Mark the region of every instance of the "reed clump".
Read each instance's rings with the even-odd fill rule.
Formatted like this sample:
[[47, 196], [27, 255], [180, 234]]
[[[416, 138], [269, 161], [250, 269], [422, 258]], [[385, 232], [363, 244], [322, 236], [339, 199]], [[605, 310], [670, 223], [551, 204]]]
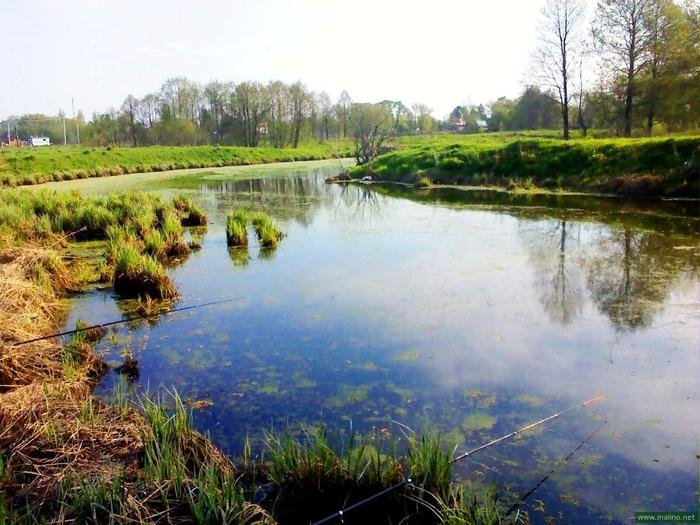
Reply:
[[173, 198], [173, 205], [182, 214], [181, 223], [184, 226], [203, 226], [207, 224], [208, 220], [204, 210], [189, 197], [185, 195], [181, 195]]
[[108, 240], [104, 261], [98, 273], [111, 276], [116, 292], [128, 297], [145, 296], [161, 299], [169, 299], [176, 296], [174, 285], [167, 276], [163, 263], [168, 259], [188, 256], [190, 247], [185, 243], [183, 223], [206, 224], [206, 215], [187, 196], [168, 202], [158, 196], [144, 193], [128, 193], [92, 198], [84, 197], [77, 193], [33, 192], [18, 190], [8, 190], [0, 193], [0, 234], [12, 240], [9, 244], [32, 242], [61, 247], [71, 240]]
[[[458, 524], [489, 525], [520, 523], [520, 517], [507, 517], [501, 503], [493, 501], [491, 494], [452, 482], [451, 458], [453, 452], [439, 436], [432, 434], [419, 438], [414, 433], [406, 434], [408, 455], [399, 457], [396, 442], [374, 435], [360, 437], [352, 434], [347, 442], [332, 446], [324, 430], [305, 431], [301, 435], [281, 434], [267, 434], [265, 440], [267, 461], [257, 474], [258, 484], [268, 480], [273, 488], [261, 502], [280, 524], [314, 522], [388, 489], [393, 489], [379, 499], [368, 502], [343, 516], [348, 523], [375, 523], [379, 516], [386, 523]], [[411, 484], [404, 482], [409, 477]]]
[[242, 209], [237, 209], [229, 214], [227, 217], [227, 226], [226, 230], [227, 240], [227, 245], [231, 247], [242, 246], [247, 246], [248, 244], [247, 226], [248, 218], [246, 211]]
[[258, 239], [262, 247], [267, 248], [276, 248], [279, 242], [282, 238], [283, 234], [268, 215], [262, 212], [256, 212], [251, 216], [251, 220]]
[[156, 299], [163, 299], [167, 300], [175, 298], [178, 294], [172, 282], [165, 272], [164, 266], [151, 256], [141, 254], [131, 245], [127, 244], [116, 248], [114, 267], [114, 279], [113, 283], [115, 292], [125, 297], [133, 297], [146, 296]]

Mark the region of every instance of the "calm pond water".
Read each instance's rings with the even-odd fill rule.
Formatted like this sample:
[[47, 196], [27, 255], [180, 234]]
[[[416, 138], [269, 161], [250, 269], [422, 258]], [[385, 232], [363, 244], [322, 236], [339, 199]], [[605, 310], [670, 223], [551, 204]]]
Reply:
[[[98, 346], [115, 365], [125, 343], [137, 351], [141, 367], [133, 389], [175, 388], [185, 398], [211, 401], [212, 405], [196, 411], [196, 425], [230, 453], [239, 454], [246, 434], [258, 439], [264, 430], [322, 426], [339, 437], [353, 430], [401, 438], [398, 421], [419, 433], [436, 429], [465, 450], [601, 393], [607, 400], [570, 413], [526, 435], [488, 449], [457, 467], [458, 476], [524, 493], [602, 424], [602, 429], [530, 498], [526, 507], [535, 524], [553, 516], [563, 523], [631, 523], [635, 510], [697, 510], [700, 427], [699, 281], [697, 267], [700, 234], [697, 204], [625, 205], [612, 200], [575, 197], [509, 197], [503, 194], [448, 189], [413, 191], [395, 187], [325, 185], [324, 178], [338, 167], [308, 163], [297, 169], [293, 164], [266, 177], [261, 167], [248, 178], [191, 174], [161, 183], [158, 189], [186, 188], [207, 210], [212, 222], [202, 237], [203, 249], [170, 271], [182, 294], [181, 305], [241, 296], [236, 302], [169, 315], [150, 325], [143, 322], [119, 327]], [[268, 211], [287, 234], [276, 252], [264, 252], [254, 243], [246, 250], [228, 250], [224, 233], [226, 212], [238, 206]], [[68, 326], [78, 318], [91, 324], [119, 318], [124, 307], [106, 290], [77, 296]], [[109, 373], [97, 392], [109, 396], [118, 375]]]

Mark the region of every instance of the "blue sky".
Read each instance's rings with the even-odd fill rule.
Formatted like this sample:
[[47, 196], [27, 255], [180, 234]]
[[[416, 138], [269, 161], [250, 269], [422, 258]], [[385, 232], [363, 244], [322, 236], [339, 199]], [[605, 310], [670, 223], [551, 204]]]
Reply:
[[327, 91], [334, 100], [346, 88], [355, 101], [377, 101], [388, 98], [428, 104], [439, 118], [457, 104], [486, 102], [502, 95], [516, 96], [526, 80], [527, 65], [536, 41], [536, 21], [544, 0], [434, 0], [430, 2], [383, 0], [254, 0], [202, 0], [198, 2], [177, 0], [121, 0], [117, 2], [77, 0], [22, 0], [0, 2], [0, 37], [3, 53], [0, 63], [0, 117], [31, 112], [55, 113], [61, 109], [71, 112], [71, 96], [87, 116], [119, 105], [128, 94], [140, 96], [158, 89], [165, 77], [184, 76], [203, 83], [213, 79], [234, 81], [279, 79], [289, 82], [301, 80], [313, 91]]

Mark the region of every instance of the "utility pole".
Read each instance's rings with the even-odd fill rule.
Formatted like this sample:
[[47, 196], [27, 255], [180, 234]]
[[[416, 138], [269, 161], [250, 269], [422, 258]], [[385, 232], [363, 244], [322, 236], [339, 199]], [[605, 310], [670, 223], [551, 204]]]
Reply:
[[[76, 125], [77, 140], [77, 144], [80, 145], [79, 122], [76, 119]], [[75, 120], [76, 118], [75, 113], [74, 97], [71, 98], [72, 107], [73, 119]]]

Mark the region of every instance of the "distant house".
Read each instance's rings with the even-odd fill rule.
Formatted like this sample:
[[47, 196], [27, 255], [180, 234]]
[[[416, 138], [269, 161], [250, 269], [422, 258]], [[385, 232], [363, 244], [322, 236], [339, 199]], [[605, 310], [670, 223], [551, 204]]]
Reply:
[[30, 146], [46, 146], [50, 145], [50, 138], [48, 137], [30, 137], [28, 142]]
[[480, 131], [484, 131], [487, 130], [488, 126], [488, 124], [486, 120], [481, 119], [477, 119], [476, 122], [477, 125]]

